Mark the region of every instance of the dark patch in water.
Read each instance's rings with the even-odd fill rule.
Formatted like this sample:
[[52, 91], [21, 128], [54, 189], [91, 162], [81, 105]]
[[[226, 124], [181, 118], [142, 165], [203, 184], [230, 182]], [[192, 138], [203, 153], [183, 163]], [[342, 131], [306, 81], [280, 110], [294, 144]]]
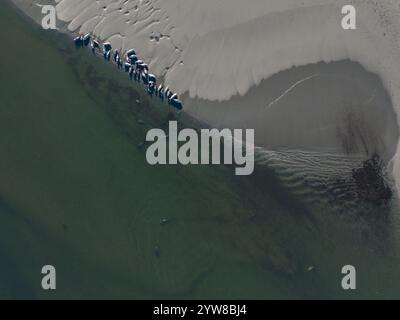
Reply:
[[364, 162], [362, 168], [353, 169], [352, 173], [352, 177], [356, 184], [358, 197], [362, 199], [375, 205], [380, 206], [386, 204], [392, 199], [393, 193], [391, 189], [386, 182], [384, 176], [384, 165], [378, 154], [374, 153], [372, 157]]
[[363, 162], [361, 166], [352, 170], [349, 178], [338, 178], [332, 183], [335, 187], [332, 191], [338, 190], [339, 195], [341, 200], [365, 202], [376, 207], [381, 207], [388, 204], [391, 199], [392, 199], [393, 193], [385, 178], [385, 165], [380, 157], [376, 152], [371, 157]]

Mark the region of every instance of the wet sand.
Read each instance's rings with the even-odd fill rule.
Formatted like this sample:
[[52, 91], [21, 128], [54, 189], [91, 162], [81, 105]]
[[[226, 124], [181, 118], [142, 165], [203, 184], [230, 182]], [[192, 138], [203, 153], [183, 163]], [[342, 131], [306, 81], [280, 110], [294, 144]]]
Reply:
[[268, 149], [294, 149], [362, 156], [367, 157], [376, 152], [387, 161], [392, 158], [396, 150], [399, 133], [395, 114], [390, 99], [379, 78], [365, 70], [360, 64], [348, 61], [324, 63], [295, 68], [281, 72], [269, 78], [243, 96], [237, 96], [225, 102], [214, 102], [186, 98], [186, 112], [196, 118], [218, 127], [241, 128], [254, 128], [256, 135], [256, 145]]

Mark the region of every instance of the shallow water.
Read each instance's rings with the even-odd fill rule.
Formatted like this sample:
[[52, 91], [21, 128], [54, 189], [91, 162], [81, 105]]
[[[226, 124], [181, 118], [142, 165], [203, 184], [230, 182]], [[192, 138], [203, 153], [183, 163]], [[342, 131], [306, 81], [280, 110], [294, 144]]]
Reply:
[[267, 149], [296, 149], [320, 152], [370, 156], [373, 152], [377, 152], [388, 161], [394, 157], [399, 137], [398, 125], [391, 100], [379, 77], [369, 72], [356, 62], [346, 60], [337, 62], [312, 64], [282, 71], [263, 81], [258, 85], [253, 87], [243, 96], [236, 96], [227, 101], [216, 102], [194, 99], [187, 99], [186, 108], [190, 114], [217, 127], [254, 128], [256, 132], [256, 144]]
[[[146, 163], [144, 149], [140, 147], [148, 128], [165, 126], [170, 110], [166, 106], [143, 95], [143, 89], [132, 84], [112, 67], [93, 57], [86, 50], [76, 51], [66, 36], [43, 31], [23, 18], [4, 2], [0, 6], [0, 36], [10, 47], [0, 53], [1, 68], [0, 83], [2, 98], [0, 109], [0, 291], [1, 298], [327, 298], [397, 298], [400, 287], [397, 207], [366, 209], [389, 218], [372, 220], [356, 214], [337, 213], [339, 203], [304, 201], [310, 195], [301, 180], [295, 190], [282, 179], [297, 173], [289, 163], [278, 168], [270, 163], [259, 163], [255, 175], [248, 177], [235, 177], [230, 167], [151, 167]], [[358, 271], [358, 290], [351, 293], [341, 290], [341, 266], [354, 263]], [[57, 269], [57, 291], [45, 292], [40, 288], [41, 266], [52, 263]], [[159, 222], [165, 217], [171, 220], [162, 227]], [[27, 58], [27, 47], [31, 63], [20, 63]], [[314, 271], [306, 272], [312, 264]], [[159, 257], [154, 251], [159, 246]]]

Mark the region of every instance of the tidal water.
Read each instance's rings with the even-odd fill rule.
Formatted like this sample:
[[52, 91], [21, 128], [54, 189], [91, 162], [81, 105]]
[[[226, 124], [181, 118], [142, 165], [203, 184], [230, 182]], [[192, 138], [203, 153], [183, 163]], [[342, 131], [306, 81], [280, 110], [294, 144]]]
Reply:
[[[143, 88], [130, 82], [113, 67], [94, 57], [86, 50], [77, 51], [67, 36], [42, 30], [5, 1], [0, 4], [0, 38], [5, 46], [0, 52], [0, 298], [121, 298], [144, 299], [160, 298], [207, 299], [271, 299], [400, 298], [399, 232], [397, 199], [379, 207], [332, 198], [329, 188], [321, 189], [319, 182], [302, 178], [304, 167], [296, 169], [290, 154], [269, 153], [256, 167], [255, 174], [249, 177], [235, 177], [231, 167], [184, 167], [178, 166], [150, 167], [145, 160], [144, 136], [150, 127], [166, 127], [168, 119], [176, 117], [167, 106], [147, 96]], [[54, 292], [41, 290], [41, 267], [48, 264], [55, 265], [57, 272], [57, 288]], [[350, 292], [341, 289], [342, 265], [353, 264], [357, 270], [357, 290]], [[327, 171], [341, 172], [334, 166], [346, 165], [350, 159], [332, 159], [316, 155], [304, 155], [309, 159], [319, 158]], [[160, 224], [161, 219], [168, 219], [168, 223]]]

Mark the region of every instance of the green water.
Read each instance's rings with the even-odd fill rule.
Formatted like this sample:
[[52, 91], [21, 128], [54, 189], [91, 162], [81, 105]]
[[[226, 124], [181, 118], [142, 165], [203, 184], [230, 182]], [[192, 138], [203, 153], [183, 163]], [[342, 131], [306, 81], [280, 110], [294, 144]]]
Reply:
[[[152, 127], [164, 127], [171, 116], [167, 107], [151, 100], [112, 67], [95, 58], [86, 50], [76, 51], [66, 36], [44, 31], [25, 19], [13, 8], [3, 1], [0, 6], [0, 38], [3, 44], [0, 59], [0, 298], [131, 298], [135, 299], [162, 298], [208, 299], [323, 298], [399, 298], [399, 265], [396, 225], [392, 218], [380, 223], [378, 229], [362, 220], [349, 222], [343, 217], [324, 215], [322, 211], [312, 211], [282, 187], [267, 168], [257, 167], [255, 176], [235, 178], [232, 167], [178, 166], [152, 167], [147, 164], [142, 144], [146, 131]], [[358, 291], [346, 292], [341, 289], [341, 266], [354, 263], [358, 271]], [[41, 267], [47, 263], [57, 268], [57, 288], [54, 292], [41, 290]], [[171, 220], [165, 225], [159, 225], [162, 218]], [[306, 272], [310, 265], [316, 266], [313, 272]]]

